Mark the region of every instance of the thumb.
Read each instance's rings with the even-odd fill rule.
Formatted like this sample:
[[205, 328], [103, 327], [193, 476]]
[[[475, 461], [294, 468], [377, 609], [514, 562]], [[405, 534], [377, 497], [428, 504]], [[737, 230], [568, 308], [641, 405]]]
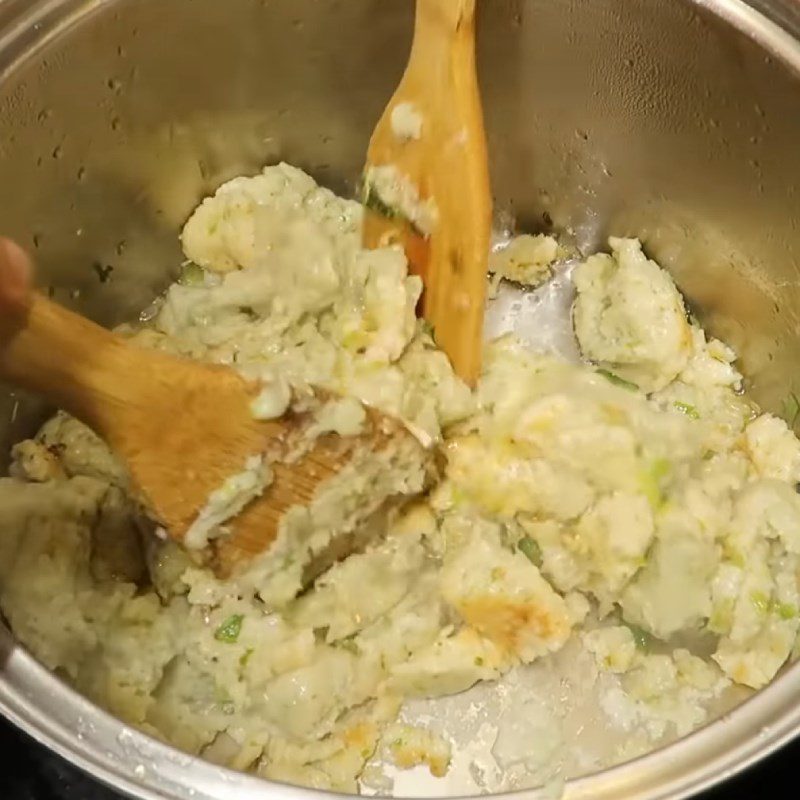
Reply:
[[27, 309], [31, 300], [33, 276], [33, 266], [30, 258], [22, 248], [10, 239], [0, 237], [0, 317], [15, 316], [23, 314]]

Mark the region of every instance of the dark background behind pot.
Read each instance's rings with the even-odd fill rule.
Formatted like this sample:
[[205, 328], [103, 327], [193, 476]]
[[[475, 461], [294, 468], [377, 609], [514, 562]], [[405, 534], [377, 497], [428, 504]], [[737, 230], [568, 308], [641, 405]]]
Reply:
[[[125, 800], [122, 796], [104, 787], [85, 776], [77, 769], [43, 748], [0, 719], [0, 750], [4, 755], [4, 768], [0, 776], [0, 799], [5, 800]], [[784, 787], [773, 794], [777, 798], [789, 796], [793, 793], [786, 787], [793, 786], [796, 780], [797, 764], [800, 759], [800, 741], [795, 741], [765, 761], [721, 787], [703, 794], [700, 800], [751, 800], [762, 795], [772, 787]], [[269, 797], [269, 789], [265, 788], [265, 798]]]

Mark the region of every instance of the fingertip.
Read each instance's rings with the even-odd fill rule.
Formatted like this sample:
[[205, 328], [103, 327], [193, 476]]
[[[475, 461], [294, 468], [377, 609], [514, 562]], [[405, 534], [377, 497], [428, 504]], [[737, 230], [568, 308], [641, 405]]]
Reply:
[[16, 270], [20, 273], [29, 276], [32, 274], [32, 264], [29, 254], [15, 241], [7, 237], [0, 236], [0, 256]]
[[14, 241], [6, 237], [0, 237], [0, 307], [4, 307], [8, 310], [27, 306], [32, 287], [33, 277], [33, 264], [30, 257], [22, 247]]

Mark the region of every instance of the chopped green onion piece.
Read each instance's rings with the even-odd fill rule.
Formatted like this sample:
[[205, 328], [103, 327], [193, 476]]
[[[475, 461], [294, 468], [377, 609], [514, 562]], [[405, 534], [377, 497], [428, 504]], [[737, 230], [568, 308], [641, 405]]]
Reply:
[[388, 219], [395, 219], [403, 217], [399, 210], [389, 205], [380, 197], [378, 192], [374, 186], [365, 181], [363, 191], [363, 206]]
[[654, 460], [642, 474], [640, 478], [640, 490], [647, 498], [652, 508], [659, 509], [663, 506], [665, 499], [664, 491], [662, 486], [664, 479], [668, 477], [672, 468], [670, 463], [667, 459], [659, 458]]
[[688, 417], [695, 420], [700, 419], [700, 414], [694, 406], [676, 400], [673, 404], [676, 409]]
[[217, 629], [214, 634], [214, 638], [218, 641], [225, 643], [236, 643], [240, 634], [244, 617], [242, 614], [234, 614], [225, 620]]
[[477, 666], [483, 666], [484, 664], [484, 660], [482, 657], [478, 656], [474, 658], [474, 664]]
[[763, 613], [768, 613], [770, 609], [770, 601], [766, 594], [760, 591], [754, 591], [751, 595], [750, 599], [757, 611]]
[[392, 206], [385, 202], [375, 187], [365, 178], [363, 182], [362, 193], [362, 202], [363, 206], [386, 219], [395, 220], [401, 220], [406, 223], [417, 236], [425, 239], [429, 236], [418, 225], [415, 221], [411, 220], [402, 209]]
[[241, 656], [239, 660], [240, 666], [245, 667], [254, 653], [254, 649], [248, 648], [245, 653]]
[[668, 476], [671, 470], [671, 465], [668, 459], [658, 458], [652, 464], [651, 469], [651, 473], [655, 480], [659, 481]]
[[205, 282], [205, 270], [198, 265], [192, 262], [188, 262], [183, 266], [179, 280], [179, 284], [186, 286], [202, 286]]
[[640, 387], [636, 384], [626, 380], [605, 369], [598, 369], [597, 373], [603, 376], [610, 382], [616, 385], [631, 391], [638, 391]]
[[794, 428], [800, 416], [800, 401], [794, 392], [790, 392], [789, 396], [784, 400], [783, 407], [783, 415], [790, 428]]
[[743, 553], [727, 541], [723, 543], [723, 556], [737, 568], [742, 569], [745, 567], [746, 561]]
[[651, 635], [646, 631], [640, 627], [635, 625], [628, 625], [629, 628], [633, 636], [635, 644], [638, 649], [646, 651], [650, 648], [652, 640]]
[[790, 604], [783, 603], [778, 605], [777, 610], [779, 615], [782, 619], [787, 620], [794, 619], [798, 614], [798, 610], [795, 606]]
[[518, 549], [536, 566], [541, 566], [542, 560], [542, 556], [541, 549], [535, 540], [528, 536], [524, 536], [517, 544]]
[[708, 627], [712, 632], [723, 635], [731, 629], [734, 606], [734, 601], [726, 598], [715, 606], [709, 619]]

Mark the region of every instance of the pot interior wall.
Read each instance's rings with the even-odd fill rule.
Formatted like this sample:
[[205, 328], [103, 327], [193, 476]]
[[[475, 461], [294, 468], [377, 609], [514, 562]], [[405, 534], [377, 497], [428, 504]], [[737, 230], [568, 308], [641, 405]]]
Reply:
[[[401, 73], [411, 32], [411, 3], [407, 0], [126, 0], [100, 3], [67, 0], [28, 4], [42, 15], [26, 56], [0, 55], [0, 215], [3, 230], [30, 246], [40, 263], [40, 282], [58, 299], [107, 324], [133, 317], [174, 277], [181, 258], [176, 234], [195, 203], [224, 179], [284, 158], [299, 165], [336, 190], [353, 192], [372, 125]], [[793, 69], [730, 25], [690, 2], [648, 0], [485, 0], [480, 5], [480, 62], [498, 212], [524, 230], [564, 230], [584, 248], [600, 246], [608, 233], [641, 235], [649, 252], [670, 267], [700, 318], [738, 348], [757, 398], [776, 411], [787, 397], [800, 350], [800, 147], [800, 81]], [[30, 399], [0, 391], [0, 453], [27, 432], [42, 412]]]

